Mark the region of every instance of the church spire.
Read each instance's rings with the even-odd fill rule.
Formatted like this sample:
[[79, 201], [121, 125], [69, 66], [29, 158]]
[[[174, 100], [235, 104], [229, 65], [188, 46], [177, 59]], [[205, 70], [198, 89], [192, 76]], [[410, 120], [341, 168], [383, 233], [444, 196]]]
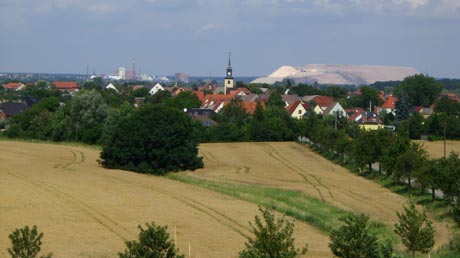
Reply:
[[229, 52], [228, 57], [229, 55], [228, 62], [228, 68], [231, 68], [231, 54], [233, 53]]

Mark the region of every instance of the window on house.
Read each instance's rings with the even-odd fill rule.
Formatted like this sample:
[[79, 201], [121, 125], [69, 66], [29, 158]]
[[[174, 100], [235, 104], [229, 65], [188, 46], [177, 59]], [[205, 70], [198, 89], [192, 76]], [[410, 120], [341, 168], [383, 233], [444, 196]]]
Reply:
[[298, 114], [302, 114], [302, 110], [298, 110]]

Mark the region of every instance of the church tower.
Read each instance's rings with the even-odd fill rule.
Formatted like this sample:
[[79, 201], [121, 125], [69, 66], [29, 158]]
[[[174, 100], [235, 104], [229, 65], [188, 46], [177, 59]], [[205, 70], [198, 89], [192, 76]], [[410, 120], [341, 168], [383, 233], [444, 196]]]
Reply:
[[234, 86], [234, 79], [232, 74], [231, 59], [231, 51], [229, 54], [228, 65], [226, 71], [226, 76], [224, 80], [224, 89], [226, 95], [227, 93], [227, 89], [229, 88], [233, 88]]

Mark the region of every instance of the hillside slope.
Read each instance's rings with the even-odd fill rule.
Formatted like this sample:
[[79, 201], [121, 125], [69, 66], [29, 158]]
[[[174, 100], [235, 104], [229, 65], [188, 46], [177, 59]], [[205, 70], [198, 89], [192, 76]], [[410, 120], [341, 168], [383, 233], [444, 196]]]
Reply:
[[[182, 253], [188, 253], [190, 243], [192, 257], [209, 258], [222, 258], [237, 257], [239, 251], [243, 249], [246, 237], [250, 235], [248, 222], [253, 220], [258, 211], [257, 205], [242, 201], [207, 190], [164, 178], [117, 170], [107, 170], [98, 166], [99, 151], [95, 149], [60, 145], [0, 141], [0, 257], [7, 257], [6, 248], [11, 244], [7, 236], [16, 228], [36, 224], [40, 230], [44, 232], [44, 252], [53, 252], [56, 257], [117, 257], [117, 252], [125, 248], [124, 241], [135, 239], [139, 231], [137, 225], [153, 221], [160, 225], [168, 225], [172, 239], [176, 226], [178, 247]], [[299, 243], [309, 242], [310, 246], [308, 257], [332, 257], [327, 245], [329, 236], [308, 224], [297, 222], [295, 236]]]

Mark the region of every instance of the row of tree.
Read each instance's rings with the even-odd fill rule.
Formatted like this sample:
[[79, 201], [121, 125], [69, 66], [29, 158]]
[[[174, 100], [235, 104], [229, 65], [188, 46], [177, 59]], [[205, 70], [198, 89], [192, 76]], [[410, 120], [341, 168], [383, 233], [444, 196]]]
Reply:
[[[293, 235], [294, 231], [294, 221], [286, 220], [283, 216], [276, 219], [272, 210], [260, 207], [261, 216], [256, 215], [254, 222], [249, 225], [254, 236], [248, 238], [244, 249], [239, 254], [239, 258], [294, 258], [309, 251], [307, 243], [301, 249], [296, 247]], [[397, 258], [393, 251], [393, 245], [391, 240], [380, 241], [369, 222], [369, 217], [363, 214], [345, 216], [339, 219], [344, 223], [341, 227], [330, 232], [330, 240], [329, 247], [336, 258], [355, 258], [359, 257], [374, 258]], [[181, 255], [167, 232], [167, 226], [158, 226], [153, 222], [145, 224], [145, 228], [138, 226], [140, 231], [138, 240], [126, 241], [126, 250], [117, 254], [121, 258], [185, 258]], [[413, 203], [405, 208], [405, 213], [397, 213], [399, 221], [395, 226], [395, 231], [400, 237], [408, 252], [414, 257], [416, 252], [428, 253], [434, 245], [434, 230], [425, 213], [418, 211]], [[41, 248], [43, 235], [35, 225], [31, 229], [27, 226], [12, 232], [9, 236], [13, 246], [7, 250], [12, 258], [37, 258]], [[39, 258], [52, 258], [51, 253]]]
[[439, 190], [443, 197], [454, 205], [454, 216], [460, 216], [460, 179], [458, 175], [460, 171], [460, 159], [458, 153], [452, 153], [447, 157], [431, 160], [422, 145], [410, 140], [406, 132], [393, 132], [385, 129], [375, 130], [364, 130], [354, 125], [347, 125], [340, 122], [337, 130], [324, 119], [315, 115], [310, 115], [304, 122], [302, 134], [308, 137], [311, 144], [338, 157], [346, 163], [351, 163], [357, 166], [361, 172], [365, 166], [369, 172], [377, 167], [379, 172], [393, 178], [396, 182], [407, 183], [408, 189], [418, 188], [422, 193], [430, 189], [433, 200], [435, 197], [435, 191]]

